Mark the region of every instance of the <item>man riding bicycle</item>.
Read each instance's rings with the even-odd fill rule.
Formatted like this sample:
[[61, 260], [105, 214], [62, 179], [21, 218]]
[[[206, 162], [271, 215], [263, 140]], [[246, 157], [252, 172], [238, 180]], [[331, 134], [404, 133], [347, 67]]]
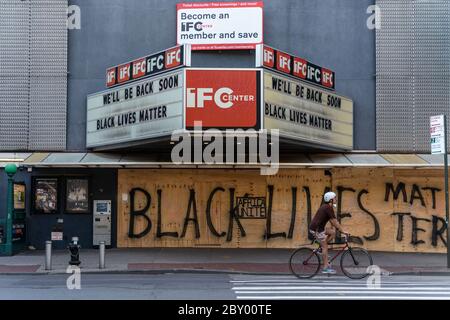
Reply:
[[[348, 232], [345, 231], [337, 220], [333, 208], [337, 207], [336, 193], [332, 192], [327, 192], [324, 196], [324, 204], [319, 208], [312, 221], [309, 227], [310, 231], [318, 241], [320, 241], [322, 249], [323, 264], [323, 268], [322, 273], [327, 274], [334, 274], [337, 272], [329, 266], [328, 250], [328, 243], [335, 235], [335, 228], [339, 230], [342, 233], [348, 235]], [[326, 228], [326, 223], [330, 222], [332, 226]]]

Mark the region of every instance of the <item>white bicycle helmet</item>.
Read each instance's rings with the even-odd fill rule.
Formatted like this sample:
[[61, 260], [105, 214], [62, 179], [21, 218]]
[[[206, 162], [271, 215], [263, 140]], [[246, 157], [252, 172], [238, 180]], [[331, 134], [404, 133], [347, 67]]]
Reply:
[[332, 199], [336, 198], [336, 194], [333, 192], [327, 192], [324, 196], [324, 201], [325, 203], [329, 203]]

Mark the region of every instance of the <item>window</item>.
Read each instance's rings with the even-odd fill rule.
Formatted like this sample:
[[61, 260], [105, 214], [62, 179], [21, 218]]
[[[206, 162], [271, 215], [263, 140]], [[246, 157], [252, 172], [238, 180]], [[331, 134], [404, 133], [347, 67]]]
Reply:
[[33, 186], [33, 204], [34, 212], [42, 214], [56, 214], [58, 207], [58, 178], [35, 178]]
[[68, 213], [89, 213], [89, 180], [86, 178], [68, 178], [66, 181], [66, 188], [65, 211]]
[[25, 192], [26, 188], [24, 183], [20, 183], [16, 182], [15, 184], [14, 182], [14, 210], [19, 211], [23, 211], [26, 209], [25, 198]]

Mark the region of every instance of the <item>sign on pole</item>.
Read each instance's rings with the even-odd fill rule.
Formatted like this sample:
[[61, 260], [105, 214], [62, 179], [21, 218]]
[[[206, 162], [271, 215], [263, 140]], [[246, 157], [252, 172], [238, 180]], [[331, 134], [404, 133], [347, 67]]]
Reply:
[[431, 153], [434, 154], [445, 154], [446, 150], [445, 149], [445, 140], [444, 119], [444, 115], [440, 115], [438, 116], [434, 116], [430, 117], [430, 123], [431, 145]]
[[444, 115], [430, 117], [431, 148], [432, 154], [444, 154], [444, 166], [445, 200], [445, 207], [447, 230], [447, 268], [450, 268], [450, 230], [448, 230], [450, 210], [449, 196], [448, 169], [448, 161], [447, 146], [446, 137], [447, 133], [446, 120], [446, 116]]

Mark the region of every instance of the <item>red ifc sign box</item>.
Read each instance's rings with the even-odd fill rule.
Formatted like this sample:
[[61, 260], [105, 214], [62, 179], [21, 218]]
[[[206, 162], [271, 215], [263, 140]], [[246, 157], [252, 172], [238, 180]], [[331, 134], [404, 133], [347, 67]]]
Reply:
[[284, 72], [289, 74], [290, 73], [291, 57], [290, 55], [280, 52], [278, 52], [277, 59], [277, 69]]
[[116, 67], [114, 67], [107, 70], [107, 87], [108, 87], [112, 86], [116, 84]]
[[133, 77], [134, 79], [145, 76], [147, 67], [145, 58], [143, 58], [133, 62]]
[[272, 49], [272, 48], [264, 46], [263, 55], [264, 53], [263, 61], [263, 65], [266, 67], [270, 68], [274, 68], [275, 62], [275, 50]]
[[301, 58], [296, 57], [295, 59], [294, 57], [294, 62], [293, 75], [302, 79], [306, 79], [307, 77], [307, 65], [308, 65], [307, 61]]
[[260, 124], [259, 118], [260, 110], [259, 106], [260, 100], [260, 71], [256, 70], [222, 70], [215, 69], [211, 70], [186, 70], [186, 98], [185, 102], [186, 118], [186, 129], [194, 129], [194, 121], [201, 121], [202, 129], [214, 128], [218, 129], [235, 128], [252, 128], [258, 131]]
[[182, 60], [181, 53], [182, 55], [181, 48], [182, 47], [177, 47], [166, 51], [165, 54], [165, 59], [166, 65], [165, 63], [165, 68], [168, 69], [174, 68], [182, 64]]
[[333, 88], [334, 88], [334, 72], [328, 69], [324, 68], [322, 68], [322, 84], [324, 87]]
[[130, 79], [131, 72], [131, 68], [130, 64], [124, 64], [126, 65], [122, 65], [118, 66], [118, 78], [117, 82], [119, 83], [123, 83], [129, 81]]

